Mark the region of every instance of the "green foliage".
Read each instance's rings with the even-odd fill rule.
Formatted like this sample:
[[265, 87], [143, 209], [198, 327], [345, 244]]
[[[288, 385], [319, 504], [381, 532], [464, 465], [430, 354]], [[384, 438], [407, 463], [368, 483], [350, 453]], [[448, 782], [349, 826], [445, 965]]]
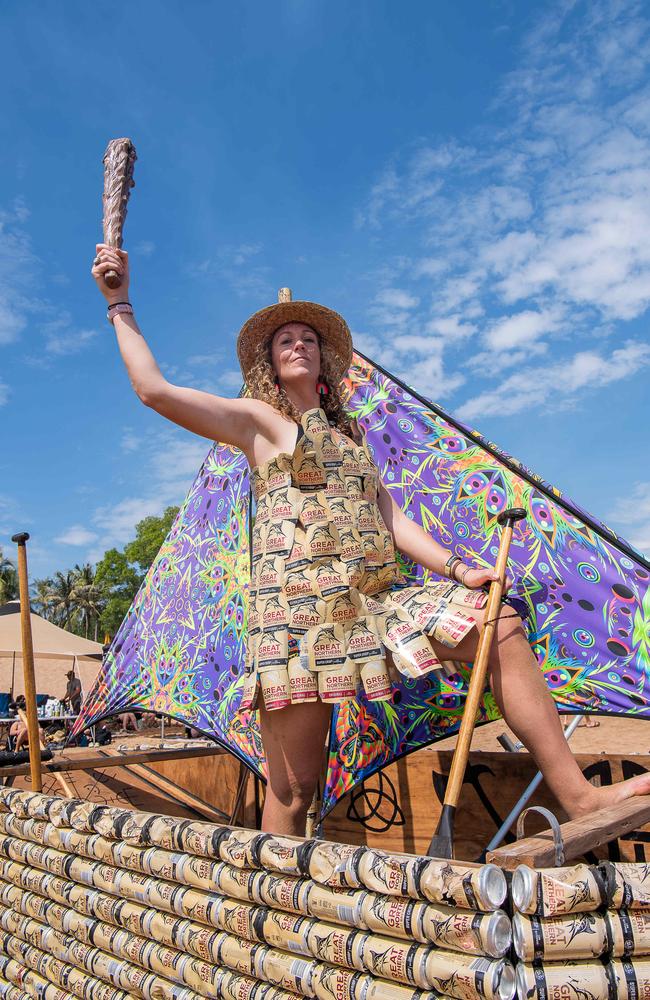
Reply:
[[137, 571], [129, 562], [124, 552], [112, 548], [106, 552], [97, 565], [95, 577], [95, 581], [103, 598], [103, 605], [99, 619], [100, 630], [102, 634], [114, 635], [126, 614], [143, 578], [143, 574]]
[[179, 508], [175, 507], [168, 507], [161, 517], [150, 516], [145, 518], [136, 525], [136, 539], [125, 546], [124, 552], [129, 562], [138, 565], [145, 574], [153, 562], [165, 538], [170, 530]]
[[19, 595], [18, 588], [18, 580], [17, 571], [13, 562], [4, 556], [0, 547], [0, 605], [6, 603], [11, 600], [17, 599]]
[[[113, 636], [127, 613], [139, 587], [170, 529], [179, 507], [168, 507], [161, 517], [148, 516], [136, 525], [136, 537], [120, 551], [116, 547], [106, 551], [96, 567], [86, 564], [64, 572], [58, 571], [50, 578], [35, 580], [32, 585], [32, 605], [35, 611], [56, 624], [80, 635], [102, 641], [105, 634]], [[0, 598], [2, 594], [2, 582], [6, 575], [9, 581], [13, 565], [3, 558], [0, 550]]]

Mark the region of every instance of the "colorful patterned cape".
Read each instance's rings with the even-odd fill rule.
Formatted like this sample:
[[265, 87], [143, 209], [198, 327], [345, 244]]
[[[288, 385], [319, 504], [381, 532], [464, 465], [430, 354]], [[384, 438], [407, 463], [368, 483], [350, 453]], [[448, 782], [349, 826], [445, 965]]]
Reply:
[[[530, 643], [560, 711], [650, 717], [650, 564], [612, 531], [501, 450], [357, 354], [348, 375], [349, 411], [365, 434], [384, 483], [397, 504], [428, 531], [465, 560], [480, 566], [493, 566], [498, 548], [498, 514], [509, 506], [525, 507], [529, 518], [516, 526], [511, 550], [512, 600], [526, 621]], [[264, 758], [255, 716], [237, 712], [242, 676], [249, 578], [249, 469], [240, 451], [216, 444], [207, 456], [160, 551], [113, 642], [75, 728], [75, 733], [104, 717], [133, 708], [157, 712], [179, 719], [216, 740], [258, 773], [264, 774]], [[468, 669], [455, 676], [402, 681], [389, 703], [369, 703], [361, 696], [335, 710], [331, 731], [329, 764], [323, 799], [323, 815], [359, 782], [401, 757], [457, 730], [467, 690]], [[486, 690], [481, 707], [482, 722], [499, 717], [492, 695]], [[423, 579], [421, 567], [404, 565], [409, 578]]]

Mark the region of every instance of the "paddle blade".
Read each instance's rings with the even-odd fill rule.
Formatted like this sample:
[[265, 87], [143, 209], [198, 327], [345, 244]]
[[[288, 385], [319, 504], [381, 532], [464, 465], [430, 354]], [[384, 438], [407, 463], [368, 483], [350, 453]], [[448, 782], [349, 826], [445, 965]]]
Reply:
[[454, 835], [455, 805], [444, 804], [442, 810], [436, 831], [431, 840], [427, 853], [430, 857], [446, 859], [452, 859], [454, 856], [453, 843]]

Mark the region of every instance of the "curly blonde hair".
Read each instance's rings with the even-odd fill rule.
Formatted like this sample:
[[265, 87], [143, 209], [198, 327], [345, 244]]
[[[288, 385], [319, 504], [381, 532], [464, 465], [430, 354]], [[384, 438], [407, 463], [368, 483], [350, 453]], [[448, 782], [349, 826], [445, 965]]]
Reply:
[[[257, 344], [255, 360], [248, 374], [247, 387], [252, 397], [268, 403], [285, 416], [299, 424], [301, 415], [293, 404], [282, 386], [276, 382], [276, 374], [271, 361], [271, 347], [274, 334]], [[350, 437], [354, 436], [355, 432], [345, 411], [341, 384], [345, 373], [337, 356], [332, 352], [327, 343], [322, 341], [318, 331], [314, 330], [318, 339], [321, 360], [320, 369], [320, 376], [329, 389], [328, 395], [321, 396], [321, 405], [330, 423], [342, 433]]]

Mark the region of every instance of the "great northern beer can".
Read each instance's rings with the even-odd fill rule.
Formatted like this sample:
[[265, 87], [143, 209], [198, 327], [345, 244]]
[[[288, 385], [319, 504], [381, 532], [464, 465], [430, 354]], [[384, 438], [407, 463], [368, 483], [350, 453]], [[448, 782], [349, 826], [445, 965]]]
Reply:
[[313, 921], [307, 933], [307, 946], [310, 954], [320, 961], [336, 966], [342, 966], [363, 971], [366, 967], [364, 963], [363, 950], [368, 935], [356, 929], [338, 926], [320, 921]]
[[609, 938], [607, 925], [604, 917], [597, 913], [576, 913], [564, 916], [544, 918], [534, 915], [515, 913], [512, 922], [513, 943], [520, 961], [529, 962], [545, 959], [552, 961], [569, 960], [580, 960], [599, 957], [609, 950]]
[[515, 971], [511, 963], [505, 959], [492, 960], [484, 957], [463, 958], [458, 952], [430, 950], [427, 965], [427, 976], [429, 987], [445, 995], [450, 995], [459, 1000], [512, 1000], [515, 994]]
[[503, 957], [509, 949], [512, 941], [511, 921], [502, 909], [486, 912], [468, 911], [456, 909], [439, 904], [423, 904], [422, 928], [424, 941], [433, 943], [437, 946], [471, 954], [484, 955], [494, 958]]
[[369, 975], [332, 966], [318, 966], [315, 973], [313, 983], [315, 994], [318, 1000], [368, 1000], [369, 990], [375, 980]]
[[546, 917], [556, 916], [569, 913], [588, 912], [597, 909], [605, 902], [606, 892], [604, 880], [597, 869], [584, 864], [579, 864], [571, 867], [537, 870], [525, 865], [518, 866], [513, 873], [512, 882], [512, 897], [515, 908], [521, 912]]
[[363, 962], [366, 970], [377, 977], [396, 981], [426, 989], [430, 985], [427, 972], [427, 959], [431, 950], [422, 945], [374, 935], [367, 935], [363, 945]]
[[328, 887], [312, 883], [309, 890], [308, 905], [310, 915], [326, 920], [332, 920], [336, 923], [340, 923], [359, 927], [363, 927], [362, 910], [362, 904], [366, 893], [362, 890]]
[[[223, 978], [219, 981], [217, 995], [223, 1000], [295, 1000], [295, 995], [278, 987], [272, 986], [268, 983], [229, 971], [224, 971]], [[197, 997], [195, 993], [193, 1000]]]
[[299, 853], [305, 841], [287, 837], [273, 836], [261, 840], [258, 852], [259, 856], [259, 867], [265, 870], [275, 871], [287, 875], [297, 876], [301, 874], [299, 868]]
[[614, 959], [606, 967], [610, 981], [615, 980], [617, 990], [616, 997], [622, 1000], [650, 1000], [650, 958], [637, 958], [627, 960]]
[[639, 910], [610, 910], [604, 915], [608, 926], [611, 942], [611, 952], [613, 957], [630, 957], [634, 955], [650, 955], [650, 912]]
[[313, 997], [315, 992], [313, 982], [316, 963], [312, 960], [289, 955], [278, 950], [269, 948], [264, 951], [259, 964], [259, 972], [260, 978], [305, 997]]
[[286, 911], [297, 913], [309, 914], [310, 900], [312, 891], [319, 888], [307, 879], [299, 879], [268, 873], [259, 873], [254, 885], [254, 892], [256, 900], [271, 907]]
[[517, 995], [528, 1000], [565, 1000], [569, 998], [588, 998], [592, 1000], [641, 1000], [650, 996], [640, 988], [635, 972], [630, 962], [613, 962], [606, 964], [590, 961], [551, 963], [543, 965], [518, 964], [516, 971]]
[[362, 849], [358, 862], [358, 874], [361, 884], [373, 891], [390, 895], [408, 896], [415, 898], [421, 897], [420, 884], [421, 873], [428, 863], [427, 860], [407, 855], [390, 854], [372, 849]]
[[364, 924], [371, 931], [407, 939], [413, 939], [420, 942], [426, 942], [423, 927], [423, 918], [426, 904], [408, 898], [392, 896], [387, 896], [368, 892], [362, 902], [362, 916]]
[[370, 981], [366, 1000], [447, 1000], [447, 998], [434, 991], [423, 991], [416, 988], [392, 981], [368, 977]]
[[329, 886], [351, 888], [358, 888], [361, 884], [359, 876], [359, 866], [361, 857], [366, 853], [365, 847], [355, 847], [350, 845], [322, 842], [316, 842], [310, 851], [304, 873], [318, 883]]
[[650, 865], [629, 863], [612, 863], [608, 862], [599, 867], [604, 876], [609, 907], [618, 909], [625, 908], [650, 910]]
[[268, 950], [261, 944], [249, 941], [241, 940], [230, 934], [224, 934], [219, 946], [219, 963], [235, 971], [258, 978], [258, 969], [261, 956]]
[[420, 873], [419, 882], [420, 893], [428, 900], [466, 909], [489, 911], [499, 908], [505, 899], [507, 891], [506, 879], [501, 869], [492, 864], [476, 865], [448, 861], [434, 858], [425, 863]]
[[224, 863], [218, 872], [217, 890], [225, 895], [232, 896], [238, 899], [247, 900], [255, 900], [253, 886], [255, 879], [259, 877], [259, 872], [241, 868], [237, 868], [229, 864]]
[[316, 922], [313, 918], [267, 909], [260, 921], [260, 917], [256, 922], [259, 937], [269, 946], [294, 954], [309, 955], [314, 953], [308, 945], [310, 929]]

